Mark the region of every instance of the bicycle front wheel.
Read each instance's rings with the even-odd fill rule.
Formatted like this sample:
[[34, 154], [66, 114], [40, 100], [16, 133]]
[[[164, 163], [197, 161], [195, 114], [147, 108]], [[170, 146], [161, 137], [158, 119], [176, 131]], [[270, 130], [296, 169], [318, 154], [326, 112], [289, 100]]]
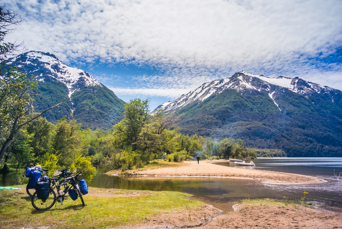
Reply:
[[51, 208], [55, 203], [57, 198], [55, 193], [51, 188], [49, 192], [49, 197], [45, 200], [39, 199], [37, 196], [37, 192], [34, 193], [31, 200], [32, 204], [34, 208], [41, 211], [43, 210], [47, 210]]
[[75, 186], [78, 193], [77, 193], [80, 198], [82, 202], [82, 205], [85, 206], [84, 199], [83, 201], [82, 193], [81, 192], [78, 184], [75, 185], [77, 186]]

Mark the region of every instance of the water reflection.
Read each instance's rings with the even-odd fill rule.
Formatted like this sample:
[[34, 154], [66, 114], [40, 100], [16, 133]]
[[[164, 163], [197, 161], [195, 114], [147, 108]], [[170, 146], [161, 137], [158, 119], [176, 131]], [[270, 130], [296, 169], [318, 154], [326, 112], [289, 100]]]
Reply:
[[[225, 211], [232, 211], [232, 205], [246, 198], [268, 198], [283, 199], [284, 195], [287, 199], [298, 200], [302, 197], [304, 191], [309, 192], [308, 196], [309, 200], [318, 205], [317, 206], [330, 211], [342, 212], [342, 183], [333, 178], [333, 168], [336, 173], [342, 172], [342, 158], [286, 158], [284, 159], [258, 159], [256, 163], [256, 169], [262, 168], [266, 170], [271, 170], [283, 172], [288, 172], [321, 177], [329, 181], [325, 183], [306, 185], [278, 185], [264, 184], [256, 180], [245, 180], [222, 178], [153, 178], [149, 177], [137, 178], [124, 178], [104, 175], [99, 168], [98, 173], [90, 185], [94, 187], [105, 188], [113, 188], [135, 190], [170, 191], [178, 191], [192, 194], [194, 198], [214, 206]], [[1, 180], [6, 183], [1, 185], [11, 185], [11, 177]], [[331, 168], [326, 164], [331, 161], [335, 167]], [[325, 167], [315, 166], [321, 162]], [[303, 163], [303, 166], [299, 166], [298, 163]]]
[[[114, 188], [136, 190], [169, 191], [178, 191], [192, 194], [194, 198], [212, 205], [225, 211], [232, 211], [232, 205], [246, 198], [268, 198], [283, 199], [284, 195], [287, 199], [298, 200], [302, 197], [304, 191], [309, 192], [308, 198], [319, 207], [331, 211], [342, 212], [342, 182], [335, 181], [333, 175], [333, 169], [327, 167], [307, 166], [289, 165], [289, 163], [296, 163], [315, 164], [319, 162], [323, 162], [332, 161], [335, 166], [336, 172], [342, 171], [342, 158], [335, 159], [329, 158], [316, 158], [312, 159], [308, 158], [299, 158], [298, 160], [294, 159], [258, 159], [254, 169], [258, 169], [262, 166], [264, 169], [284, 172], [290, 172], [308, 175], [312, 175], [325, 178], [328, 182], [319, 184], [303, 185], [276, 185], [264, 184], [256, 180], [244, 180], [224, 178], [153, 178], [149, 177], [137, 178], [123, 178], [104, 175], [100, 170], [90, 186], [105, 188]], [[341, 168], [339, 163], [336, 160], [341, 163]]]

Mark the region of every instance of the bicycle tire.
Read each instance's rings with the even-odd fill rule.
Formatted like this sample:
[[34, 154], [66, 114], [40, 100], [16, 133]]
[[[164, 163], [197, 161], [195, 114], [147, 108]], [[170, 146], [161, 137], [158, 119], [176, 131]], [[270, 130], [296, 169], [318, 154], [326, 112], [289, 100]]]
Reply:
[[31, 197], [32, 197], [36, 190], [35, 188], [29, 188], [29, 184], [27, 184], [26, 189], [27, 194]]
[[82, 202], [82, 205], [85, 206], [84, 200], [82, 196], [82, 194], [80, 190], [79, 185], [75, 185], [75, 187], [78, 193], [78, 195], [80, 198]]
[[[37, 194], [37, 192], [34, 193], [31, 199], [31, 202], [34, 208], [37, 210], [41, 211], [50, 209], [55, 203], [57, 199], [55, 192], [51, 189], [50, 189], [49, 193], [49, 197], [44, 201], [40, 199], [38, 199]], [[45, 205], [44, 206], [44, 207], [41, 206]]]

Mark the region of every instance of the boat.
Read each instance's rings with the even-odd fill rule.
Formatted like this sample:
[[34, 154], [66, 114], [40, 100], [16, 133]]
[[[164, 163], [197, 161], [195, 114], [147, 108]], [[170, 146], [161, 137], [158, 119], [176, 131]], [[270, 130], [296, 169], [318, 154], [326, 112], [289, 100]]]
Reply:
[[252, 161], [248, 163], [247, 163], [244, 161], [240, 162], [235, 162], [236, 165], [243, 166], [255, 166], [254, 162]]
[[242, 160], [240, 159], [229, 159], [229, 162], [242, 162]]

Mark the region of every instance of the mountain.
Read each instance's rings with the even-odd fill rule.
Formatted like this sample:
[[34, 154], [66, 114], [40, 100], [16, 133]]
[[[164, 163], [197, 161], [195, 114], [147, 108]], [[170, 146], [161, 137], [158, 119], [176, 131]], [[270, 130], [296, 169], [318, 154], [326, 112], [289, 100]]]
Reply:
[[60, 119], [66, 116], [70, 118], [72, 115], [78, 122], [82, 123], [82, 128], [88, 128], [97, 129], [95, 128], [109, 129], [123, 118], [124, 102], [120, 99], [109, 89], [100, 83], [88, 73], [80, 69], [67, 66], [62, 62], [53, 54], [36, 51], [31, 51], [19, 55], [8, 60], [8, 64], [12, 64], [28, 76], [35, 76], [38, 83], [38, 89], [36, 90], [35, 103], [36, 111], [41, 111], [47, 108], [67, 99], [67, 103], [59, 108], [46, 112], [43, 117], [47, 118], [48, 121], [55, 123]]
[[278, 148], [284, 150], [288, 156], [342, 156], [342, 108], [342, 91], [307, 81], [297, 77], [291, 78], [282, 76], [275, 78], [271, 78], [260, 75], [254, 75], [241, 71], [230, 77], [206, 83], [173, 101], [162, 104], [158, 109], [162, 109], [176, 118], [176, 124], [180, 126], [185, 134], [197, 134], [214, 138], [231, 137], [236, 139], [240, 138], [244, 140], [248, 146], [262, 148]]

